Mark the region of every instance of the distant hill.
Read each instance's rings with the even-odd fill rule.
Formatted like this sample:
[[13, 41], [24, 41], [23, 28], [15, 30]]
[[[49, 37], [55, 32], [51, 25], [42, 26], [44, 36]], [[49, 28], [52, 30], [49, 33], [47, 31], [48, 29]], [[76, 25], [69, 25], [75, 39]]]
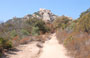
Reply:
[[[2, 33], [6, 32], [5, 33], [4, 35], [8, 34], [9, 32], [10, 36], [16, 36], [17, 35], [22, 36], [23, 34], [21, 33], [24, 33], [28, 35], [29, 34], [33, 34], [33, 33], [34, 32], [37, 32], [39, 34], [41, 31], [46, 32], [47, 32], [48, 28], [45, 24], [48, 22], [51, 23], [58, 17], [62, 17], [64, 16], [59, 16], [54, 14], [49, 10], [41, 8], [40, 9], [40, 10], [36, 12], [35, 12], [32, 14], [25, 15], [25, 16], [21, 18], [15, 17], [14, 17], [11, 19], [2, 24], [0, 24], [0, 30], [5, 31]], [[72, 20], [72, 18], [67, 16], [64, 17], [66, 17], [71, 20]], [[14, 35], [10, 34], [10, 33], [14, 33]], [[39, 33], [39, 31], [40, 31], [40, 32]], [[35, 34], [37, 33], [35, 33], [34, 34]], [[1, 35], [2, 37], [2, 34]], [[5, 36], [3, 36], [3, 37], [4, 37]], [[9, 37], [9, 36], [8, 35], [8, 37]]]
[[50, 21], [51, 22], [58, 16], [54, 14], [51, 12], [51, 11], [46, 9], [40, 8], [40, 10], [36, 12], [31, 15], [29, 14], [25, 16], [24, 15], [24, 19], [35, 18], [41, 19], [45, 21], [45, 22]]

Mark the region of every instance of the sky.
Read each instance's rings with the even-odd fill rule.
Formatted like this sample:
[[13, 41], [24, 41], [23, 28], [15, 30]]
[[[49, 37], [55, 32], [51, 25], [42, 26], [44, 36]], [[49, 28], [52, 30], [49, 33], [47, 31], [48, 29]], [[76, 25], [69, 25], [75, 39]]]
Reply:
[[88, 10], [86, 9], [90, 8], [90, 0], [0, 0], [0, 21], [5, 21], [10, 19], [16, 16], [17, 17], [22, 17], [28, 14], [31, 14], [37, 11], [39, 11], [40, 8], [43, 8], [51, 10], [52, 12], [53, 13], [60, 16], [64, 15], [67, 16], [74, 18], [72, 19], [77, 19], [83, 11]]

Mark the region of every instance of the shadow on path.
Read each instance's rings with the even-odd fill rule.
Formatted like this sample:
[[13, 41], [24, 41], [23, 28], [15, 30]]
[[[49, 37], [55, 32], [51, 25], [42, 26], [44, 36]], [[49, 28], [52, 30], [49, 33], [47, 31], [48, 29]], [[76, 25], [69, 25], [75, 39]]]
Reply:
[[7, 54], [16, 55], [17, 55], [16, 52], [22, 51], [16, 48], [13, 49], [9, 49], [1, 58], [8, 58], [7, 55]]

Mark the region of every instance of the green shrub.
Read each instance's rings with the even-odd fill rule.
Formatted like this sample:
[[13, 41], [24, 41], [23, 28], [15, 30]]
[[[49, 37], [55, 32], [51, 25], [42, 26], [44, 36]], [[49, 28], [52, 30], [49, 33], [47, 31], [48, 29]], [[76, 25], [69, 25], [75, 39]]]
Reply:
[[66, 31], [74, 31], [76, 23], [77, 22], [72, 21], [70, 24], [70, 25], [67, 26]]
[[5, 40], [7, 41], [3, 43], [3, 48], [7, 49], [12, 48], [12, 42], [8, 40], [9, 41]]
[[[30, 19], [25, 22], [28, 24], [32, 27], [32, 30], [31, 33], [35, 34], [34, 33], [36, 33], [39, 34], [41, 32], [45, 33], [49, 31], [49, 28], [46, 26], [45, 22], [42, 19], [36, 19], [36, 18]], [[35, 32], [34, 30], [36, 30]], [[38, 30], [38, 33], [37, 30]], [[35, 29], [33, 30], [33, 29]], [[33, 31], [34, 31], [34, 32]]]
[[10, 34], [12, 38], [16, 36], [17, 36], [17, 32], [14, 30], [12, 30]]
[[3, 52], [1, 52], [5, 50], [3, 49], [8, 49], [12, 48], [12, 42], [9, 40], [2, 38], [0, 38], [0, 55], [1, 57]]
[[31, 18], [29, 19], [25, 22], [31, 26], [35, 26], [36, 22], [38, 22], [40, 20], [36, 18]]
[[68, 24], [71, 20], [67, 17], [64, 16], [60, 17], [56, 18], [56, 19], [53, 23], [53, 25], [55, 29], [60, 28], [65, 29], [68, 25]]
[[6, 39], [0, 38], [0, 46], [1, 46], [5, 49], [13, 48], [12, 47], [12, 42], [11, 41]]
[[37, 27], [33, 27], [32, 30], [32, 35], [36, 35], [34, 36], [39, 35], [39, 28]]
[[80, 18], [84, 16], [85, 15], [90, 12], [90, 8], [85, 11], [81, 13]]
[[79, 31], [86, 32], [90, 33], [90, 12], [80, 18], [76, 27], [76, 30]]
[[39, 20], [35, 23], [35, 27], [38, 27], [40, 32], [41, 30], [44, 34], [45, 33], [49, 31], [49, 28], [46, 26], [44, 21], [40, 20]]
[[21, 31], [23, 35], [30, 35], [30, 33], [26, 30], [22, 29]]
[[66, 39], [65, 39], [63, 43], [65, 44], [63, 45], [69, 44], [67, 43], [71, 43], [69, 42], [73, 40], [73, 38], [74, 37], [70, 36]]

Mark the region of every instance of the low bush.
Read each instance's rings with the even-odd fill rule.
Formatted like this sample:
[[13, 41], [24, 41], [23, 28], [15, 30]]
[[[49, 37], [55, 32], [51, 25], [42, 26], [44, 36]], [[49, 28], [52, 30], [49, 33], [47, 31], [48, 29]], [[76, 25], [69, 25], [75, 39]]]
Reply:
[[73, 20], [71, 20], [67, 17], [65, 16], [60, 17], [56, 18], [56, 19], [53, 23], [53, 25], [55, 29], [60, 28], [65, 29], [68, 25], [68, 23], [71, 23], [69, 22]]
[[25, 35], [29, 36], [30, 34], [27, 30], [23, 29], [22, 28], [21, 32], [24, 36]]
[[26, 44], [31, 41], [31, 38], [29, 37], [24, 37], [26, 38], [23, 38], [20, 40], [20, 44]]
[[78, 19], [78, 24], [77, 22], [76, 29], [74, 30], [81, 32], [86, 32], [90, 33], [90, 12], [88, 13], [87, 14], [83, 16]]
[[72, 21], [67, 27], [65, 30], [68, 32], [73, 32], [75, 28], [76, 24], [76, 22]]
[[17, 36], [17, 34], [16, 30], [12, 30], [10, 33], [11, 37], [12, 38], [16, 36]]
[[0, 57], [3, 53], [4, 49], [8, 49], [12, 48], [12, 42], [11, 41], [0, 37]]
[[25, 22], [31, 26], [31, 28], [32, 32], [31, 30], [32, 35], [39, 35], [41, 31], [43, 34], [49, 31], [49, 28], [48, 27], [42, 19], [32, 18], [34, 19], [30, 19]]
[[39, 35], [39, 28], [37, 27], [33, 27], [32, 30], [32, 35], [36, 36]]
[[[68, 33], [64, 31], [57, 31], [57, 38], [59, 41], [61, 43], [65, 46], [68, 51], [69, 55], [73, 57], [74, 58], [90, 58], [90, 35], [87, 33], [82, 33], [76, 32]], [[62, 33], [63, 33], [63, 34], [62, 35]]]

